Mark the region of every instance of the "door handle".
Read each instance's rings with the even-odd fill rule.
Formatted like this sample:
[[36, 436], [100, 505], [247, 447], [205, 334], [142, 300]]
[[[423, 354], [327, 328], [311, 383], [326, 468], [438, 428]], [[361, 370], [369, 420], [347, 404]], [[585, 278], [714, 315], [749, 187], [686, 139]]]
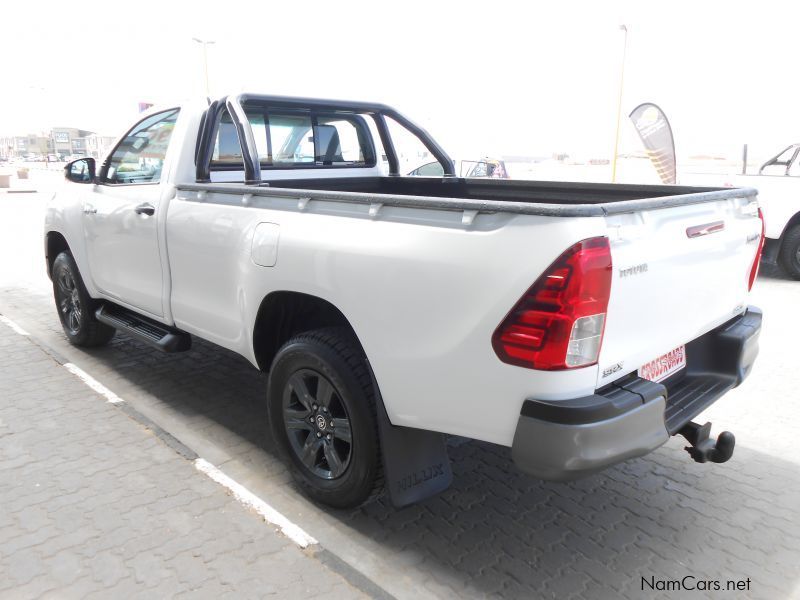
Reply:
[[148, 203], [144, 203], [135, 207], [134, 211], [138, 214], [143, 214], [149, 216], [153, 216], [155, 212], [155, 208], [152, 204]]
[[93, 205], [89, 204], [85, 204], [83, 208], [83, 213], [86, 214], [96, 214], [97, 210]]

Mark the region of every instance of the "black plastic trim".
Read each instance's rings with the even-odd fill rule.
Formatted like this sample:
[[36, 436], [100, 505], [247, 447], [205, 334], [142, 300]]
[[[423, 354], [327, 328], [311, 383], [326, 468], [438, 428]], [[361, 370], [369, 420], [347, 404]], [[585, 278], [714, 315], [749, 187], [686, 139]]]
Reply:
[[687, 367], [675, 378], [667, 383], [668, 394], [665, 412], [665, 423], [670, 434], [674, 435], [686, 424], [730, 390], [740, 385], [749, 374], [759, 351], [758, 343], [763, 315], [760, 309], [750, 306], [745, 313], [729, 321], [723, 325], [694, 340], [686, 345]]
[[168, 353], [186, 351], [191, 348], [191, 337], [188, 333], [155, 321], [125, 308], [109, 303], [104, 303], [94, 312], [97, 320], [115, 328], [144, 343]]
[[745, 313], [687, 344], [687, 366], [679, 375], [669, 379], [664, 384], [656, 383], [631, 375], [599, 390], [593, 395], [573, 399], [554, 401], [528, 398], [522, 403], [521, 416], [533, 418], [546, 422], [571, 425], [589, 424], [617, 417], [659, 397], [666, 398], [665, 425], [669, 434], [674, 435], [687, 423], [731, 389], [739, 385], [749, 374], [758, 352], [758, 340], [763, 314], [757, 307], [749, 307]]
[[[474, 210], [484, 213], [505, 213], [563, 217], [595, 217], [636, 212], [739, 198], [756, 197], [756, 189], [747, 188], [705, 191], [660, 197], [602, 202], [594, 204], [576, 203], [535, 202], [520, 200], [497, 200], [479, 196], [477, 191], [475, 197], [465, 198], [456, 197], [457, 189], [452, 190], [454, 196], [422, 196], [405, 194], [371, 193], [316, 189], [267, 187], [269, 183], [263, 182], [258, 186], [248, 186], [235, 183], [218, 182], [214, 183], [176, 183], [177, 190], [239, 195], [272, 196], [360, 204], [372, 204], [376, 202], [389, 206], [443, 210]], [[495, 184], [499, 189], [505, 184], [526, 184], [504, 186], [510, 188], [517, 188], [524, 194], [526, 185], [529, 193], [535, 191], [540, 183], [558, 187], [563, 196], [573, 187], [587, 191], [601, 188], [602, 184], [581, 184], [542, 182], [515, 182], [511, 180], [497, 180]], [[292, 180], [270, 182], [274, 185], [299, 185]], [[401, 177], [388, 178], [382, 179], [403, 181], [428, 178]], [[643, 193], [659, 191], [661, 186], [649, 186]], [[461, 178], [451, 178], [451, 182], [464, 182]], [[487, 185], [486, 196], [492, 196], [491, 189]], [[443, 182], [448, 180], [439, 178], [434, 181]], [[622, 193], [624, 189], [621, 185], [617, 193]]]
[[525, 400], [520, 415], [552, 423], [576, 425], [598, 422], [616, 417], [659, 397], [666, 397], [667, 393], [663, 385], [637, 378], [623, 384], [613, 384], [604, 388], [593, 395], [561, 401], [530, 399]]

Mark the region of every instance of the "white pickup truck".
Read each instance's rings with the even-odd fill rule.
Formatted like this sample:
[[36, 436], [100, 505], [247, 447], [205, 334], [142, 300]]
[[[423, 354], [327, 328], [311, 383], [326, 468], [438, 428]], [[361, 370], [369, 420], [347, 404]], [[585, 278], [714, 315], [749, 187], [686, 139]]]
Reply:
[[[457, 178], [451, 159], [425, 131], [387, 105], [244, 94], [197, 105], [177, 106], [145, 114], [124, 134], [101, 165], [86, 157], [65, 166], [66, 183], [47, 211], [45, 233], [46, 260], [64, 333], [77, 346], [105, 345], [118, 330], [167, 352], [188, 351], [193, 335], [238, 353], [268, 375], [265, 425], [301, 487], [317, 501], [340, 507], [356, 506], [385, 489], [398, 507], [441, 491], [452, 481], [445, 435], [461, 436], [507, 446], [520, 469], [544, 479], [564, 480], [594, 473], [629, 458], [645, 455], [679, 433], [687, 437], [694, 460], [724, 462], [733, 452], [734, 437], [726, 431], [715, 440], [691, 419], [747, 377], [758, 351], [761, 312], [747, 304], [759, 261], [763, 229], [754, 190], [518, 181]], [[400, 176], [392, 128], [415, 135], [442, 166], [442, 177]]]
[[724, 185], [730, 187], [745, 186], [758, 188], [759, 200], [765, 223], [765, 241], [762, 260], [771, 264], [777, 264], [792, 278], [800, 280], [800, 144], [792, 144], [761, 165], [757, 174], [747, 174], [728, 176]]

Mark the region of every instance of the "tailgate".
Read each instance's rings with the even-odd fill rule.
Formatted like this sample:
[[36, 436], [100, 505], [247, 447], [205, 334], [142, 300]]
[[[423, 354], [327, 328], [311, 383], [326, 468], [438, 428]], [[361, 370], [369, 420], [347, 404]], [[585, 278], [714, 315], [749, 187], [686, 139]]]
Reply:
[[599, 359], [598, 388], [678, 348], [745, 311], [749, 276], [759, 244], [761, 224], [755, 199], [743, 197], [610, 216], [606, 217], [613, 264], [613, 275], [603, 343]]

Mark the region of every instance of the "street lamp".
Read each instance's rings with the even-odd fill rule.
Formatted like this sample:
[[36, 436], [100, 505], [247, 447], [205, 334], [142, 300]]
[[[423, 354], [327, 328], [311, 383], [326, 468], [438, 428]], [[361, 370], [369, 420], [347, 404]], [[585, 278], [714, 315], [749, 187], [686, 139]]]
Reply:
[[624, 40], [620, 76], [619, 89], [618, 106], [616, 120], [616, 125], [614, 149], [612, 164], [612, 172], [611, 181], [615, 183], [616, 179], [617, 158], [620, 132], [621, 116], [623, 93], [624, 75], [627, 44], [628, 28], [623, 24], [618, 27], [624, 32]]
[[198, 38], [192, 38], [194, 42], [200, 43], [203, 49], [203, 54], [204, 68], [205, 78], [206, 96], [210, 97], [209, 77], [208, 72], [207, 46], [215, 43], [215, 41], [209, 40], [202, 40]]

